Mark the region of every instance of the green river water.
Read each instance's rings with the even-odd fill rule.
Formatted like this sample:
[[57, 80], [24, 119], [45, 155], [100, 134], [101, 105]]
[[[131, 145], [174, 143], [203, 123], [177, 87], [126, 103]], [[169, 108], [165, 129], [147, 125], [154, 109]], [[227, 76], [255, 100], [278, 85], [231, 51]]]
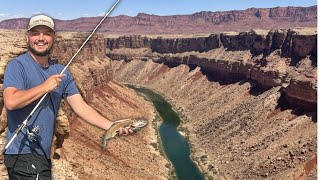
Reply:
[[159, 114], [163, 120], [163, 121], [158, 130], [160, 135], [161, 141], [163, 147], [162, 147], [166, 155], [171, 162], [173, 166], [178, 180], [203, 180], [204, 178], [203, 173], [199, 170], [198, 166], [194, 163], [190, 157], [190, 150], [189, 145], [187, 139], [178, 132], [177, 128], [180, 123], [180, 119], [178, 114], [173, 110], [171, 105], [160, 95], [148, 89], [143, 88], [139, 88], [132, 86], [128, 86], [131, 88], [145, 95], [154, 105]]

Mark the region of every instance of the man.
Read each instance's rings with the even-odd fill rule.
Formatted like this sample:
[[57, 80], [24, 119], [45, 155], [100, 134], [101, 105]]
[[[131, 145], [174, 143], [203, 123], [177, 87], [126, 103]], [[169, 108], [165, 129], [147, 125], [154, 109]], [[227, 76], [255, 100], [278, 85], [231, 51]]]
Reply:
[[[50, 152], [53, 135], [54, 135], [55, 121], [60, 105], [61, 99], [65, 98], [75, 113], [88, 122], [96, 126], [106, 130], [110, 128], [113, 123], [102, 116], [85, 102], [79, 93], [71, 73], [67, 69], [63, 75], [58, 74], [63, 70], [64, 66], [58, 64], [49, 57], [50, 50], [51, 50], [55, 40], [55, 35], [54, 22], [50, 17], [43, 15], [37, 15], [30, 19], [26, 36], [29, 51], [10, 61], [7, 66], [4, 76], [3, 88], [4, 104], [7, 110], [7, 121], [8, 125], [7, 136], [7, 143], [13, 136], [16, 129], [30, 113], [38, 102], [41, 97], [46, 93], [48, 94], [29, 120], [27, 126], [17, 137], [4, 153], [4, 162], [7, 168], [10, 179], [51, 179], [51, 169]], [[121, 128], [119, 134], [124, 134], [133, 133], [131, 129]]]

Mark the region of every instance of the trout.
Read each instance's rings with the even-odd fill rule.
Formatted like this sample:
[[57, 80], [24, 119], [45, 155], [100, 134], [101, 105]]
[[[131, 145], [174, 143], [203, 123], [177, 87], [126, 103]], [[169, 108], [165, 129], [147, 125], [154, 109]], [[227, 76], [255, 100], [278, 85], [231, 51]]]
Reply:
[[138, 119], [126, 118], [128, 119], [124, 119], [116, 121], [113, 124], [106, 132], [102, 139], [102, 146], [103, 150], [106, 150], [106, 145], [108, 140], [114, 137], [119, 133], [119, 129], [123, 127], [124, 128], [130, 128], [135, 132], [139, 130], [147, 124], [147, 121], [143, 119]]

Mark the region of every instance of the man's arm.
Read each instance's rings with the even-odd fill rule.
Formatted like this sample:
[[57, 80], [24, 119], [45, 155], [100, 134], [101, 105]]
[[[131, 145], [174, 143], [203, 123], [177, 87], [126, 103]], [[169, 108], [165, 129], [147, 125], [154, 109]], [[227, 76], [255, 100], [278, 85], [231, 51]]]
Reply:
[[27, 90], [21, 90], [14, 87], [8, 87], [3, 91], [4, 103], [5, 107], [9, 110], [12, 110], [22, 108], [28, 105], [39, 98], [43, 96], [45, 93], [53, 91], [56, 87], [58, 87], [61, 81], [61, 79], [64, 75], [57, 74], [50, 77], [43, 83], [37, 86]]
[[74, 95], [68, 96], [66, 99], [69, 104], [75, 113], [81, 117], [83, 119], [91, 124], [92, 124], [103, 129], [108, 130], [111, 126], [114, 123], [105, 118], [101, 115], [95, 110], [91, 107], [85, 102], [80, 94], [76, 94]]

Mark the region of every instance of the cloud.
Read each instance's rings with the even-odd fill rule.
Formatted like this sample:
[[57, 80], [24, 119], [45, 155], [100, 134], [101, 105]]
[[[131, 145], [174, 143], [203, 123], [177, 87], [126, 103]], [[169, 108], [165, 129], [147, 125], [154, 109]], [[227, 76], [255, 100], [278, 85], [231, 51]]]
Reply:
[[7, 17], [9, 14], [10, 13], [0, 13], [0, 17]]
[[100, 16], [105, 16], [106, 12], [101, 12], [97, 15]]

